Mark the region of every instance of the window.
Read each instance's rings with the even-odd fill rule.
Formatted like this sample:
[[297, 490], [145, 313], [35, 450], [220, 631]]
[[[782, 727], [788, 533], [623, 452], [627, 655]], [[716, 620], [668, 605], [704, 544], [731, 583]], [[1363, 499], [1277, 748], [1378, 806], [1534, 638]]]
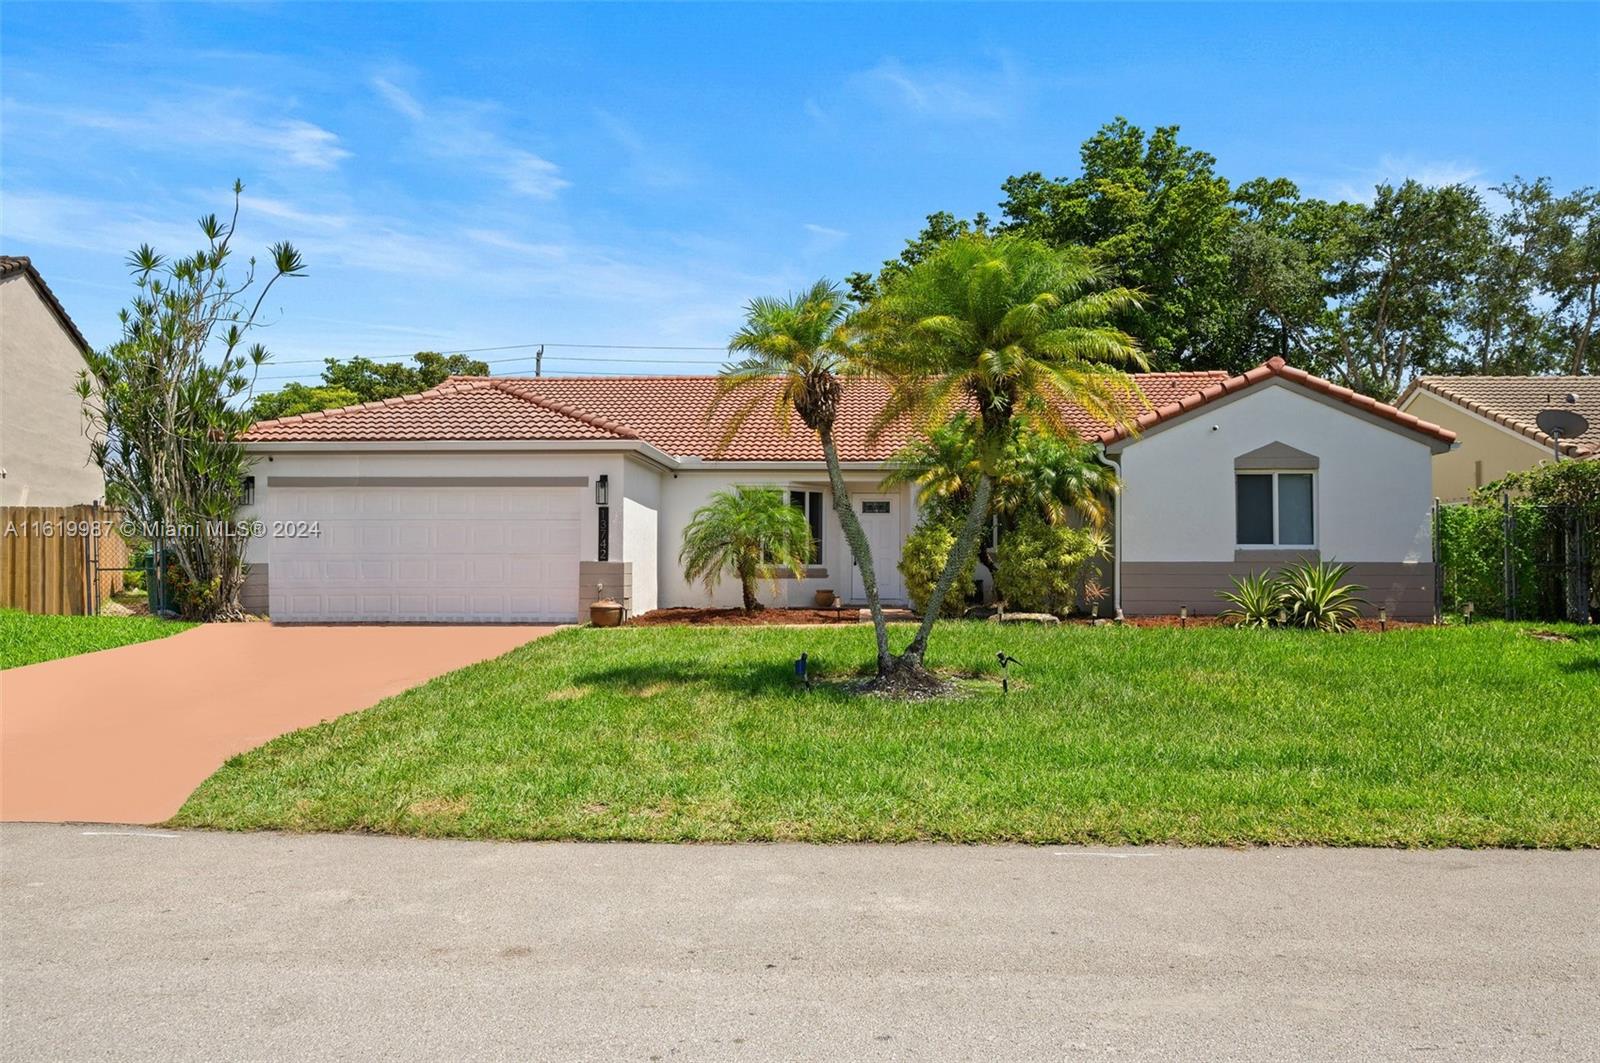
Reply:
[[1310, 546], [1315, 544], [1313, 473], [1277, 473], [1240, 473], [1236, 475], [1237, 544], [1241, 546]]
[[798, 490], [790, 490], [790, 504], [804, 512], [811, 531], [812, 545], [809, 563], [813, 565], [820, 565], [822, 560], [823, 496], [821, 492], [809, 492]]
[[891, 503], [887, 500], [867, 500], [862, 502], [862, 510], [863, 514], [875, 514], [880, 515], [891, 513]]

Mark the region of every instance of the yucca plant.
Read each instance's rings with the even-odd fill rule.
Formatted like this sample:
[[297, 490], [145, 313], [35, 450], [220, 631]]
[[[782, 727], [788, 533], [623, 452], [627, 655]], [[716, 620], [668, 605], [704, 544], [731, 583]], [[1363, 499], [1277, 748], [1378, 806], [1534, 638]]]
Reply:
[[1363, 587], [1343, 582], [1350, 569], [1348, 565], [1324, 562], [1296, 564], [1284, 570], [1277, 579], [1287, 616], [1286, 623], [1292, 626], [1325, 631], [1345, 631], [1354, 628], [1360, 606], [1368, 604], [1358, 593]]
[[1279, 616], [1287, 612], [1284, 589], [1278, 578], [1264, 572], [1233, 579], [1234, 590], [1219, 592], [1217, 596], [1234, 607], [1223, 613], [1223, 617], [1240, 627], [1267, 628], [1278, 624]]

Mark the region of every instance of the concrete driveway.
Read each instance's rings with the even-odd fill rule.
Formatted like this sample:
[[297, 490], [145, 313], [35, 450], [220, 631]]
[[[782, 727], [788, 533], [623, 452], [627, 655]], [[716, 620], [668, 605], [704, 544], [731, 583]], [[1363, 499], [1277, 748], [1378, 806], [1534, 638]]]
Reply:
[[1594, 1060], [1600, 1041], [1600, 853], [938, 846], [666, 845], [448, 842], [361, 836], [297, 836], [12, 825], [0, 829], [0, 1057], [20, 1060], [906, 1060]]
[[363, 708], [443, 673], [502, 654], [556, 628], [527, 626], [282, 626], [248, 623], [201, 626], [167, 638], [0, 672], [0, 820], [17, 821], [152, 823], [169, 818], [193, 789], [231, 755], [255, 747], [283, 733]]

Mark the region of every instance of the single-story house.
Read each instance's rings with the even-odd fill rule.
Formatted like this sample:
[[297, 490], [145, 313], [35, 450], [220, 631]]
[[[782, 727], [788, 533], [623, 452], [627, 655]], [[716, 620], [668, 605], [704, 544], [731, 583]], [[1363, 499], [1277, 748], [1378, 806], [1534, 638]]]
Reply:
[[[1434, 494], [1444, 502], [1469, 500], [1474, 490], [1514, 472], [1555, 460], [1558, 447], [1562, 459], [1594, 459], [1600, 456], [1600, 378], [1589, 376], [1422, 376], [1413, 381], [1397, 405], [1402, 410], [1456, 432], [1459, 446], [1434, 461]], [[1588, 430], [1572, 438], [1556, 439], [1537, 426], [1539, 412], [1549, 409], [1574, 411], [1587, 421]]]
[[64, 507], [96, 502], [105, 496], [104, 475], [94, 462], [76, 384], [86, 367], [85, 357], [90, 345], [28, 257], [0, 256], [0, 506]]
[[[638, 612], [680, 605], [737, 605], [738, 587], [726, 582], [714, 595], [685, 581], [677, 561], [684, 528], [715, 491], [739, 483], [778, 484], [809, 517], [817, 539], [816, 557], [803, 579], [785, 578], [774, 604], [807, 604], [821, 588], [858, 602], [863, 592], [834, 514], [819, 444], [797, 421], [786, 433], [763, 406], [723, 445], [730, 410], [714, 411], [715, 377], [455, 378], [421, 395], [258, 423], [245, 436], [256, 463], [249, 516], [262, 522], [264, 534], [249, 543], [245, 606], [281, 621], [573, 621], [603, 592]], [[1081, 411], [1065, 411], [1083, 439], [1099, 444], [1124, 480], [1115, 519], [1115, 595], [1128, 614], [1175, 611], [1214, 612], [1231, 576], [1303, 557], [1349, 561], [1372, 602], [1399, 618], [1427, 619], [1433, 610], [1430, 461], [1455, 438], [1445, 430], [1273, 360], [1247, 373], [1147, 373], [1136, 377], [1146, 408], [1136, 435], [1114, 430]], [[889, 460], [909, 436], [904, 426], [869, 441], [867, 430], [888, 394], [880, 382], [848, 380], [836, 432], [846, 479], [872, 547], [884, 599], [905, 600], [897, 560], [918, 515], [913, 490], [880, 487]]]

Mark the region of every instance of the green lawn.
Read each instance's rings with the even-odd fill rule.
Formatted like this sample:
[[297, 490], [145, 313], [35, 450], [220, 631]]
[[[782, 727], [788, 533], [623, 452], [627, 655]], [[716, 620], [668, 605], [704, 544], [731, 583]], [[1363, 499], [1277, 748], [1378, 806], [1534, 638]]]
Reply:
[[0, 610], [0, 668], [10, 668], [165, 637], [187, 629], [191, 624], [144, 616], [124, 617], [36, 615], [14, 610]]
[[993, 674], [999, 647], [1025, 662], [1009, 697], [990, 684], [959, 699], [907, 704], [794, 687], [791, 659], [806, 649], [824, 668], [847, 669], [870, 656], [871, 628], [571, 630], [440, 678], [363, 712], [284, 737], [232, 760], [189, 798], [174, 824], [232, 829], [347, 830], [474, 837], [687, 840], [899, 840], [1575, 847], [1600, 845], [1600, 631], [1564, 627], [1574, 642], [1546, 642], [1504, 623], [1333, 636], [1296, 632], [1098, 628], [1025, 629], [953, 622], [935, 632], [936, 665]]

